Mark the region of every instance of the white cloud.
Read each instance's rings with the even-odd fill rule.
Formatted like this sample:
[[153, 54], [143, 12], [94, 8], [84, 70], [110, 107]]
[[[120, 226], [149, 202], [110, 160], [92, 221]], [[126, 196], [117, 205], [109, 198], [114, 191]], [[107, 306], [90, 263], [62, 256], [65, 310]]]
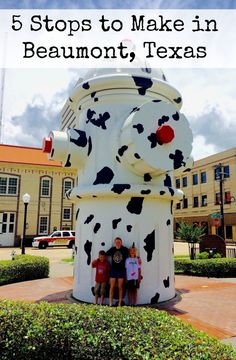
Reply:
[[[59, 114], [69, 94], [69, 90], [74, 86], [77, 80], [84, 72], [73, 69], [65, 70], [30, 70], [6, 70], [6, 82], [4, 98], [4, 121], [3, 142], [22, 145], [41, 146], [41, 140], [50, 130], [59, 128], [60, 123]], [[169, 83], [175, 86], [183, 96], [184, 105], [182, 110], [189, 120], [194, 135], [193, 154], [196, 159], [236, 146], [235, 138], [236, 130], [236, 108], [235, 104], [236, 84], [236, 69], [226, 70], [216, 69], [202, 70], [198, 69], [192, 70], [169, 69], [165, 71]]]
[[[33, 102], [37, 97], [42, 99], [47, 105], [50, 104], [55, 94], [67, 88], [69, 83], [75, 75], [69, 71], [65, 69], [7, 69], [5, 72], [4, 106], [4, 115], [7, 117], [11, 117], [17, 115], [25, 109], [28, 104]], [[66, 99], [66, 94], [65, 96], [64, 102]]]
[[236, 89], [236, 69], [169, 69], [164, 71], [167, 74], [169, 83], [175, 86], [181, 92], [183, 99], [183, 112], [187, 115], [199, 115], [208, 108], [216, 107], [220, 109], [222, 113], [228, 116], [236, 115], [236, 108], [234, 105]]
[[[48, 134], [49, 130], [54, 127], [59, 128], [59, 114], [69, 94], [69, 90], [74, 84], [76, 80], [79, 76], [78, 71], [64, 70], [66, 69], [44, 70], [40, 69], [36, 70], [21, 70], [17, 69], [11, 70], [8, 69], [5, 74], [5, 84], [3, 106], [3, 116], [2, 139], [3, 143], [23, 145], [37, 146], [41, 145], [42, 137]], [[41, 139], [37, 139], [40, 134]], [[35, 130], [38, 126], [39, 131]]]
[[164, 72], [167, 74], [169, 83], [173, 85], [179, 90], [182, 95], [184, 104], [182, 110], [190, 122], [194, 137], [193, 152], [195, 158], [199, 158], [211, 154], [236, 146], [235, 136], [236, 132], [236, 108], [235, 104], [236, 84], [236, 69], [187, 69], [183, 70], [177, 69], [168, 70]]
[[193, 144], [193, 150], [192, 155], [195, 161], [196, 160], [215, 154], [217, 152], [217, 148], [214, 144], [206, 143], [206, 140], [203, 135], [198, 135], [194, 137]]

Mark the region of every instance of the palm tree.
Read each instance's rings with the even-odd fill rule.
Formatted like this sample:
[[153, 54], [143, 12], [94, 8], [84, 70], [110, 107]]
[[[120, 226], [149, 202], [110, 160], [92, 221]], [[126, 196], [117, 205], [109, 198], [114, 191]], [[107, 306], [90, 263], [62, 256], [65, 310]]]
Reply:
[[198, 243], [201, 241], [201, 237], [205, 232], [205, 227], [198, 226], [197, 224], [189, 224], [184, 222], [180, 222], [182, 223], [179, 223], [179, 227], [176, 233], [176, 235], [182, 239], [184, 241], [188, 242], [190, 251], [190, 260], [194, 260], [196, 256], [196, 243]]

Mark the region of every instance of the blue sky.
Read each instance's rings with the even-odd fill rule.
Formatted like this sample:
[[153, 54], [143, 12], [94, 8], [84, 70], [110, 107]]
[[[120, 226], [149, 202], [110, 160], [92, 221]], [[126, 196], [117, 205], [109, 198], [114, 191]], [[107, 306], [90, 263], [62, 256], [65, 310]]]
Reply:
[[[4, 143], [31, 146], [41, 146], [42, 138], [48, 134], [50, 130], [58, 129], [60, 121], [59, 117], [60, 111], [69, 95], [70, 91], [80, 76], [80, 69], [48, 69], [29, 70], [7, 69], [5, 73], [5, 86], [3, 102], [3, 124], [2, 139]], [[193, 154], [196, 159], [236, 146], [236, 107], [235, 103], [236, 93], [236, 69], [216, 69], [168, 69], [164, 70], [169, 82], [179, 90], [183, 97], [184, 105], [182, 110], [189, 120], [194, 135]], [[171, 0], [141, 1], [113, 1], [97, 0], [77, 1], [71, 0], [67, 1], [55, 0], [48, 1], [44, 0], [27, 1], [0, 0], [0, 8], [19, 8], [23, 9], [38, 8], [137, 8], [169, 9], [218, 8], [232, 9], [236, 8], [236, 1], [210, 1]]]

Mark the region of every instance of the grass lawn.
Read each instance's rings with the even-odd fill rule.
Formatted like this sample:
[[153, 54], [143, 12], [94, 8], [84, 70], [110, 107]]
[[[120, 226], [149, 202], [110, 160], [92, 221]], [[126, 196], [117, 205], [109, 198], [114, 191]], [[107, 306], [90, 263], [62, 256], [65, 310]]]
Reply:
[[174, 255], [174, 259], [178, 260], [177, 259], [179, 260], [180, 259], [190, 259], [189, 255], [176, 255], [175, 257]]
[[69, 263], [73, 263], [74, 261], [75, 260], [71, 257], [69, 258], [62, 259], [63, 262]]

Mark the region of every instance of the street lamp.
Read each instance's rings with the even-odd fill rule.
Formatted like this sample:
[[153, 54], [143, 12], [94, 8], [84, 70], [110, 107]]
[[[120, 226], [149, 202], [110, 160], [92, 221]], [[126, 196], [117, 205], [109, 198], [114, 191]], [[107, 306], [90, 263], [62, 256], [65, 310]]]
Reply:
[[224, 226], [225, 228], [224, 217], [224, 204], [223, 189], [224, 177], [224, 173], [221, 162], [215, 168], [218, 173], [216, 177], [219, 182], [220, 186], [220, 205], [221, 221], [221, 225], [219, 229], [220, 235], [224, 240], [225, 242], [225, 231]]
[[24, 203], [24, 220], [23, 231], [23, 235], [21, 245], [21, 253], [22, 255], [25, 254], [25, 238], [26, 228], [27, 212], [27, 208], [30, 201], [30, 195], [27, 193], [25, 193], [22, 198]]

